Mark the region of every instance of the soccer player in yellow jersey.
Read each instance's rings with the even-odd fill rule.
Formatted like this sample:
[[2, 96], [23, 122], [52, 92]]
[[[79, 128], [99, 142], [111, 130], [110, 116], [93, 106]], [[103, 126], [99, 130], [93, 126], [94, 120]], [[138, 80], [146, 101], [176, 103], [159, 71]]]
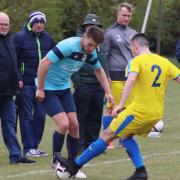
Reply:
[[[134, 165], [136, 169], [135, 173], [126, 180], [147, 180], [148, 176], [140, 151], [139, 147], [136, 141], [133, 137], [134, 135], [147, 136], [154, 124], [161, 119], [163, 115], [164, 105], [164, 93], [169, 79], [175, 80], [178, 83], [180, 83], [180, 70], [172, 64], [166, 59], [156, 54], [151, 53], [149, 49], [149, 43], [147, 38], [144, 34], [140, 33], [134, 36], [131, 40], [130, 46], [133, 54], [136, 56], [130, 63], [128, 67], [128, 78], [126, 82], [122, 97], [118, 106], [114, 110], [113, 108], [112, 114], [114, 117], [110, 125], [102, 134], [100, 138], [89, 146], [84, 152], [84, 153], [71, 162], [64, 159], [60, 156], [58, 157], [60, 162], [65, 166], [68, 172], [72, 175], [76, 173], [84, 164], [101, 153], [105, 150], [109, 142], [118, 137], [123, 138], [123, 143], [130, 158]], [[133, 86], [135, 93], [135, 97], [133, 102], [124, 110], [123, 109], [125, 103], [131, 91]]]

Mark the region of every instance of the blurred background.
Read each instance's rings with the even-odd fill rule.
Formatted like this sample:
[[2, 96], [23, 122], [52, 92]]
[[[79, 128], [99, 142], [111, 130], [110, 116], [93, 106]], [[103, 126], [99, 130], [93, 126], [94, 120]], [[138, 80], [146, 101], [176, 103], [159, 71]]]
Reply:
[[[102, 0], [12, 0], [8, 1], [6, 0], [0, 0], [0, 11], [4, 11], [10, 16], [11, 24], [11, 32], [14, 33], [21, 30], [26, 20], [28, 19], [29, 13], [35, 10], [39, 10], [45, 13], [47, 18], [47, 22], [46, 29], [54, 38], [57, 42], [65, 38], [75, 35], [76, 30], [82, 22], [84, 17], [88, 13], [94, 13], [100, 16], [104, 29], [115, 22], [116, 18], [116, 11], [119, 3], [124, 2], [123, 0], [110, 0], [106, 1]], [[176, 42], [180, 35], [180, 15], [179, 10], [180, 4], [180, 0], [152, 0], [152, 3], [147, 24], [145, 32], [149, 37], [151, 41], [151, 50], [172, 57], [174, 57]], [[142, 26], [148, 2], [148, 0], [126, 0], [126, 2], [132, 3], [135, 7], [135, 11], [133, 19], [131, 26], [137, 30], [137, 31], [141, 31]], [[157, 41], [157, 37], [159, 38]]]

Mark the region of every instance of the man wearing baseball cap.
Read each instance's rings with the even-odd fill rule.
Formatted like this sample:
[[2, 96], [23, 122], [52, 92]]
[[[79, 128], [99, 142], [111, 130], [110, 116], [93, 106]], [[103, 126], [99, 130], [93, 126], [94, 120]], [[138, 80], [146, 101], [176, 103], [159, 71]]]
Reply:
[[[93, 70], [90, 66], [91, 65], [86, 64], [79, 70], [72, 78], [74, 84], [75, 90], [73, 95], [76, 106], [77, 112], [77, 116], [79, 123], [79, 130], [80, 134], [79, 143], [79, 153], [80, 153], [85, 149], [94, 141], [98, 138], [101, 126], [103, 107], [104, 95], [104, 91], [101, 86], [96, 77]], [[94, 25], [101, 27], [102, 27], [102, 25], [100, 21], [100, 18], [95, 14], [87, 14], [85, 17], [83, 22], [80, 28], [77, 32], [77, 36], [82, 36], [84, 32], [85, 32], [87, 27]], [[107, 75], [106, 61], [107, 57], [106, 56], [106, 52], [105, 48], [104, 43], [101, 43], [96, 50], [98, 59], [106, 73]]]
[[87, 14], [84, 19], [83, 23], [82, 23], [81, 27], [85, 27], [85, 25], [95, 25], [101, 27], [102, 27], [102, 24], [100, 22], [100, 18], [95, 14]]
[[15, 45], [18, 61], [18, 67], [21, 74], [21, 81], [18, 99], [17, 103], [19, 114], [20, 126], [24, 155], [31, 157], [36, 157], [49, 155], [47, 153], [39, 149], [38, 147], [41, 141], [44, 129], [45, 121], [45, 113], [43, 109], [42, 104], [36, 100], [35, 95], [36, 88], [34, 80], [37, 75], [37, 71], [40, 60], [46, 55], [48, 51], [54, 47], [55, 43], [52, 37], [46, 32], [44, 30], [46, 23], [46, 18], [45, 14], [39, 11], [35, 11], [30, 13], [28, 21], [20, 32], [16, 33], [13, 40]]

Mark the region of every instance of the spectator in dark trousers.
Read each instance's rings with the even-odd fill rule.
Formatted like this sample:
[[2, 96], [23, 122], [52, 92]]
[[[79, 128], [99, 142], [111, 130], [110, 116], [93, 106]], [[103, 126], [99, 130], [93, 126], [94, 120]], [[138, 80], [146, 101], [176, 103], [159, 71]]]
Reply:
[[31, 13], [29, 17], [29, 21], [25, 25], [22, 31], [15, 34], [14, 38], [14, 42], [16, 49], [18, 60], [18, 66], [21, 73], [21, 88], [19, 92], [18, 102], [20, 126], [23, 148], [24, 146], [24, 153], [26, 156], [33, 157], [45, 156], [49, 154], [39, 149], [38, 148], [42, 138], [45, 124], [45, 113], [41, 103], [36, 100], [35, 95], [36, 88], [35, 85], [34, 80], [37, 75], [37, 71], [39, 62], [46, 54], [50, 49], [52, 49], [55, 44], [52, 38], [48, 33], [44, 31], [46, 20], [45, 14], [38, 11], [36, 11]]
[[[92, 68], [89, 64], [85, 64], [77, 73], [73, 75], [72, 79], [74, 84], [75, 90], [73, 95], [76, 107], [77, 112], [77, 116], [79, 124], [79, 130], [80, 134], [79, 141], [79, 153], [80, 153], [85, 149], [94, 141], [99, 137], [99, 134], [101, 126], [103, 109], [104, 91], [96, 77]], [[77, 36], [82, 36], [86, 30], [87, 27], [94, 25], [101, 27], [103, 26], [100, 22], [100, 18], [95, 14], [87, 14], [80, 28], [77, 32]], [[105, 66], [106, 56], [106, 52], [105, 48], [104, 43], [101, 43], [96, 50], [98, 59], [107, 74], [107, 70]]]
[[177, 42], [176, 49], [176, 55], [175, 53], [176, 58], [180, 64], [180, 38]]
[[3, 139], [5, 144], [8, 149], [9, 153], [9, 160], [11, 164], [26, 163], [35, 163], [35, 161], [34, 160], [30, 160], [26, 158], [22, 155], [22, 152], [19, 144], [18, 141], [15, 130], [16, 124], [16, 117], [15, 104], [13, 99], [13, 95], [15, 94], [18, 87], [17, 64], [16, 54], [14, 46], [11, 38], [8, 32], [9, 32], [9, 19], [8, 15], [2, 12], [0, 12], [0, 83], [0, 114], [2, 133]]

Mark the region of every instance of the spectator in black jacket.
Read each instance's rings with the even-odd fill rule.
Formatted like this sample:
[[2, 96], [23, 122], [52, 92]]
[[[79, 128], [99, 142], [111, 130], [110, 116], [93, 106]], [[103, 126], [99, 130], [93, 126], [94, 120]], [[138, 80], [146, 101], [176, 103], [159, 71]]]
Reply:
[[[96, 77], [92, 68], [89, 64], [85, 64], [78, 72], [73, 75], [72, 79], [74, 84], [75, 90], [73, 95], [76, 107], [77, 112], [77, 116], [79, 124], [79, 131], [80, 135], [79, 140], [79, 153], [80, 153], [85, 149], [94, 141], [99, 137], [99, 134], [101, 126], [103, 109], [104, 93], [104, 91]], [[82, 36], [85, 32], [87, 28], [88, 27], [93, 25], [97, 26], [102, 27], [102, 25], [100, 21], [100, 18], [95, 14], [87, 14], [85, 17], [83, 22], [80, 28], [77, 32], [77, 36]], [[107, 62], [107, 55], [104, 43], [101, 43], [96, 50], [98, 59], [106, 73], [108, 72], [106, 66]]]
[[4, 142], [9, 152], [9, 160], [11, 164], [26, 163], [35, 163], [35, 161], [31, 160], [28, 159], [23, 156], [21, 150], [16, 134], [15, 130], [16, 124], [16, 119], [15, 104], [13, 98], [13, 96], [16, 92], [18, 85], [17, 63], [15, 49], [11, 38], [8, 32], [9, 32], [9, 19], [8, 15], [2, 12], [0, 12], [0, 83], [0, 114], [2, 133]]
[[29, 21], [25, 25], [22, 31], [15, 34], [14, 39], [14, 43], [16, 48], [19, 71], [21, 72], [21, 88], [19, 92], [18, 101], [18, 108], [19, 114], [20, 126], [22, 141], [23, 146], [25, 155], [31, 157], [36, 157], [49, 155], [44, 151], [37, 149], [41, 141], [44, 129], [45, 123], [45, 113], [41, 103], [37, 101], [35, 97], [35, 93], [36, 89], [34, 80], [37, 75], [37, 71], [40, 60], [45, 56], [48, 51], [54, 47], [55, 43], [52, 38], [48, 33], [44, 31], [46, 20], [45, 14], [38, 11], [36, 11], [31, 13], [29, 17]]
[[177, 42], [176, 49], [176, 55], [175, 53], [176, 58], [180, 64], [180, 38]]

